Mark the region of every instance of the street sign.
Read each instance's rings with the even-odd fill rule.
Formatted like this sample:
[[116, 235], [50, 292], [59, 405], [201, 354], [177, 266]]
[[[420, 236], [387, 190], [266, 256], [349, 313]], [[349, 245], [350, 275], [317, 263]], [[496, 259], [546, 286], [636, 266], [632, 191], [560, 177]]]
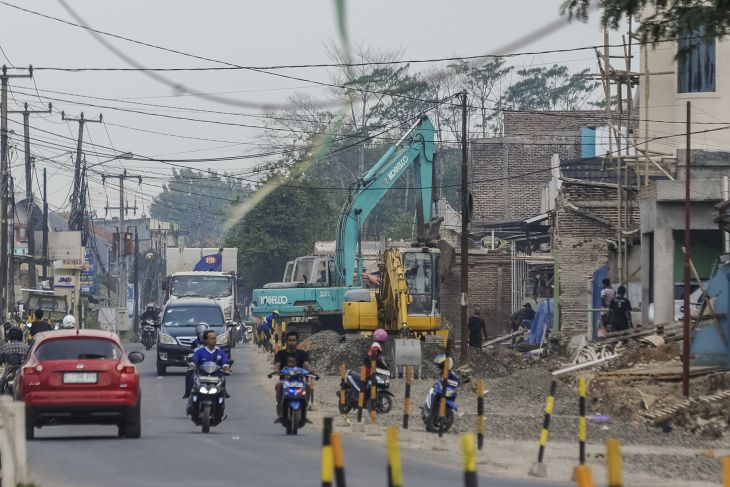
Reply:
[[73, 275], [61, 274], [57, 274], [53, 276], [53, 285], [54, 289], [61, 288], [68, 288], [73, 289], [75, 286], [75, 279]]

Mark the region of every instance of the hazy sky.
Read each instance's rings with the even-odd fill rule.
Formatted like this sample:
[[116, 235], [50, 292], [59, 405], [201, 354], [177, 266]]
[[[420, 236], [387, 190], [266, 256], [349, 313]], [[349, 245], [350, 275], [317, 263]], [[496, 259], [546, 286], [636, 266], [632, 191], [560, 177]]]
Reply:
[[[105, 160], [91, 154], [123, 152], [166, 158], [206, 158], [260, 152], [258, 129], [178, 120], [91, 106], [98, 105], [256, 126], [262, 126], [261, 111], [216, 103], [190, 96], [176, 96], [171, 89], [139, 72], [65, 72], [37, 70], [34, 77], [43, 103], [54, 102], [54, 114], [31, 117], [32, 136], [40, 140], [30, 151], [39, 158], [37, 168], [48, 167], [50, 202], [54, 207], [63, 207], [70, 187], [69, 168], [78, 125], [61, 121], [60, 110], [75, 117], [83, 110], [88, 119], [103, 113], [105, 124], [88, 124], [85, 145], [89, 165]], [[94, 28], [130, 38], [236, 64], [258, 66], [330, 62], [324, 45], [337, 37], [332, 1], [303, 0], [194, 2], [187, 0], [121, 1], [69, 0], [70, 6]], [[352, 43], [389, 51], [400, 50], [404, 59], [418, 59], [490, 53], [558, 18], [561, 0], [456, 0], [447, 2], [431, 0], [349, 1], [348, 25]], [[8, 59], [0, 57], [0, 62], [21, 66], [81, 68], [86, 67], [129, 67], [126, 63], [102, 46], [87, 31], [0, 5], [0, 45]], [[217, 93], [243, 101], [280, 104], [296, 91], [325, 99], [329, 97], [320, 86], [305, 82], [290, 80], [249, 71], [164, 72], [171, 79], [202, 92]], [[139, 161], [113, 161], [94, 168], [117, 174], [122, 167], [145, 178], [142, 188], [130, 182], [128, 198], [146, 209], [171, 169], [168, 165]], [[589, 25], [574, 23], [517, 49], [521, 51], [561, 49], [602, 43], [601, 31], [595, 18]], [[200, 67], [214, 64], [109, 38], [111, 43], [139, 63], [149, 67]], [[595, 70], [595, 56], [591, 50], [560, 54], [520, 56], [511, 62], [518, 66], [565, 63], [574, 71], [587, 67]], [[27, 101], [38, 109], [41, 105], [32, 80], [12, 79], [11, 110]], [[115, 186], [102, 187], [99, 175], [89, 176], [94, 206], [103, 217], [107, 196], [111, 206], [118, 206], [118, 192]], [[19, 150], [12, 155], [16, 185], [24, 188], [21, 115], [12, 115], [9, 128], [16, 131]], [[56, 0], [8, 1], [13, 4], [64, 19], [72, 19]], [[264, 160], [246, 159], [237, 161], [184, 163], [202, 168], [242, 172]], [[286, 74], [318, 81], [330, 81], [331, 72], [318, 68], [279, 71]], [[217, 115], [130, 104], [120, 100], [231, 112], [237, 115]], [[144, 130], [202, 139], [198, 140], [149, 133]], [[112, 101], [87, 98], [91, 96], [116, 99]], [[42, 156], [55, 159], [51, 162], [39, 160]]]

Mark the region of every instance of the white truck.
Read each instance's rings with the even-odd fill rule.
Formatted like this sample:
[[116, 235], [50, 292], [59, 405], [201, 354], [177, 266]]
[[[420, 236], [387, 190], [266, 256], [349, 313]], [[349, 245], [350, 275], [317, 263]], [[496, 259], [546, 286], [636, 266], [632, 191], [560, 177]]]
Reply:
[[[238, 321], [236, 309], [237, 248], [168, 248], [166, 257], [167, 293], [167, 300], [174, 300], [186, 297], [205, 297], [213, 299], [220, 305], [223, 310], [226, 321]], [[194, 271], [195, 266], [204, 257], [216, 254], [221, 254], [221, 271]]]

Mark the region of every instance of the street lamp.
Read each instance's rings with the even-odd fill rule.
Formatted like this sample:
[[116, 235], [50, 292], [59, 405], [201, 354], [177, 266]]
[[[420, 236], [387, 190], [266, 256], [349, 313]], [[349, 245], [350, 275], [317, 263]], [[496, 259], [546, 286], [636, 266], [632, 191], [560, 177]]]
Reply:
[[132, 159], [135, 155], [131, 152], [125, 152], [108, 159], [102, 160], [94, 164], [86, 166], [88, 170], [99, 165], [116, 160], [123, 159]]

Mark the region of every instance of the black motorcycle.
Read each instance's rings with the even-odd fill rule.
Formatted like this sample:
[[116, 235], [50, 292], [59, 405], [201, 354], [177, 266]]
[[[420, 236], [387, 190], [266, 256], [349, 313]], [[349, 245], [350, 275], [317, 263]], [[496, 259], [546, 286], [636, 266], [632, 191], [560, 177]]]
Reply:
[[[390, 382], [390, 374], [389, 370], [382, 368], [376, 368], [375, 374], [376, 394], [376, 411], [380, 414], [388, 414], [392, 408], [392, 398], [395, 395], [389, 390]], [[358, 407], [359, 394], [363, 386], [360, 379], [359, 373], [348, 370], [345, 378], [345, 382], [340, 389], [345, 391], [345, 399], [344, 404], [338, 400], [340, 414], [346, 414], [350, 411]], [[366, 381], [365, 386], [365, 402], [364, 407], [370, 410], [372, 402], [370, 400], [371, 386], [372, 384], [370, 376]], [[337, 392], [339, 398], [341, 392]]]
[[231, 373], [223, 369], [214, 362], [210, 361], [204, 363], [196, 369], [190, 398], [188, 404], [188, 413], [196, 426], [201, 426], [202, 433], [209, 433], [211, 426], [218, 426], [225, 418], [225, 376]]
[[17, 372], [19, 369], [25, 358], [25, 354], [9, 354], [6, 358], [6, 363], [4, 372], [0, 380], [0, 394], [8, 394], [13, 395], [14, 391], [14, 383]]
[[141, 343], [145, 346], [146, 350], [150, 350], [157, 341], [157, 334], [156, 323], [152, 320], [147, 319], [142, 321], [140, 328]]
[[[299, 429], [303, 427], [308, 421], [306, 415], [310, 397], [308, 394], [307, 378], [312, 376], [315, 380], [319, 380], [319, 376], [302, 368], [296, 367], [285, 367], [279, 371], [279, 376], [282, 389], [282, 415], [281, 422], [286, 430], [287, 435], [297, 435]], [[273, 377], [273, 373], [267, 377]]]

